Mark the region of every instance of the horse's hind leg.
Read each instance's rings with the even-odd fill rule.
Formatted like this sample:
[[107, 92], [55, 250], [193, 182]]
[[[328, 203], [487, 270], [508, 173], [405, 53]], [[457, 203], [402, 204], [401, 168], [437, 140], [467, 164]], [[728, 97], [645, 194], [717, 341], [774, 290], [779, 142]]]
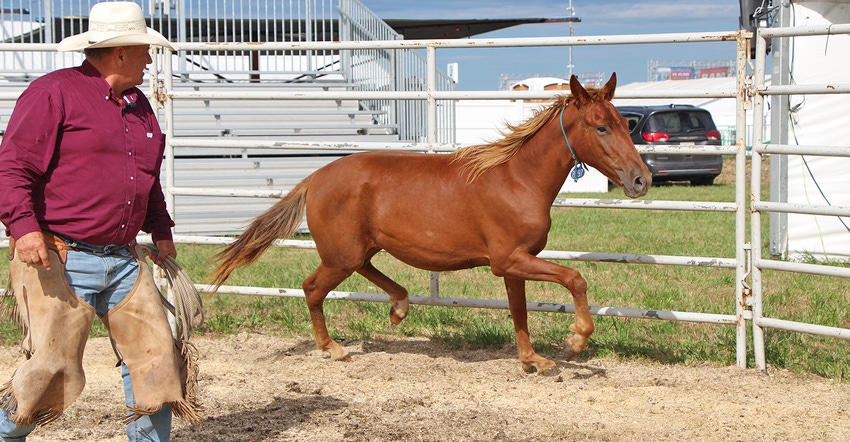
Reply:
[[368, 280], [375, 284], [386, 292], [390, 298], [392, 305], [390, 311], [391, 322], [397, 325], [407, 316], [409, 308], [408, 293], [406, 289], [385, 275], [374, 267], [371, 262], [367, 262], [360, 268], [356, 271]]
[[350, 361], [349, 353], [329, 336], [323, 310], [323, 303], [329, 292], [335, 288], [353, 272], [329, 268], [321, 264], [302, 284], [313, 327], [314, 337], [317, 346], [320, 350], [329, 352], [332, 359]]
[[506, 278], [504, 280], [507, 292], [510, 312], [513, 320], [515, 331], [518, 355], [525, 371], [531, 373], [533, 372], [542, 373], [555, 366], [554, 362], [538, 355], [533, 349], [528, 332], [526, 300], [525, 281], [520, 279]]

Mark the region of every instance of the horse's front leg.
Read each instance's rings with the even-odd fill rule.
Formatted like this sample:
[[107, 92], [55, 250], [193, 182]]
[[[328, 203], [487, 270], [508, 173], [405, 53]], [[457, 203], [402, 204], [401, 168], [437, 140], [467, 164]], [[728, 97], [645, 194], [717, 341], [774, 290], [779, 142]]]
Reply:
[[329, 352], [332, 360], [351, 361], [349, 352], [331, 338], [328, 332], [323, 311], [323, 303], [328, 293], [350, 275], [340, 271], [331, 269], [321, 264], [302, 284], [313, 328], [314, 338], [318, 349]]
[[[541, 259], [524, 251], [517, 251], [504, 261], [504, 267], [491, 264], [494, 274], [504, 277], [507, 285], [509, 278], [524, 280], [534, 280], [556, 282], [566, 287], [571, 293], [575, 310], [575, 322], [569, 327], [574, 333], [568, 337], [564, 350], [564, 355], [567, 360], [571, 359], [586, 347], [588, 340], [595, 328], [589, 310], [587, 295], [587, 284], [583, 277], [576, 270]], [[513, 313], [513, 298], [510, 294], [510, 285], [509, 287], [509, 302]], [[523, 286], [523, 319], [525, 316], [525, 299]], [[517, 339], [519, 345], [519, 335]]]
[[505, 277], [504, 280], [507, 292], [510, 312], [513, 320], [515, 331], [518, 355], [525, 371], [531, 373], [533, 372], [542, 373], [555, 366], [554, 362], [538, 355], [533, 349], [528, 332], [525, 284], [524, 280]]
[[583, 350], [586, 346], [590, 336], [593, 332], [595, 328], [589, 310], [589, 306], [587, 296], [587, 285], [586, 280], [582, 277], [578, 271], [570, 268], [559, 266], [563, 268], [568, 276], [566, 286], [572, 294], [575, 313], [575, 322], [568, 327], [574, 332], [568, 337], [567, 342], [564, 348], [564, 356], [566, 360], [570, 360]]

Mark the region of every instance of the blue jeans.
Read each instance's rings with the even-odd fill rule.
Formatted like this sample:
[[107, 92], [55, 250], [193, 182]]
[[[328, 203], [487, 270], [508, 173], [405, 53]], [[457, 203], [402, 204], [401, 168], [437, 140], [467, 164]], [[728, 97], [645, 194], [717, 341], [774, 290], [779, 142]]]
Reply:
[[[65, 268], [66, 276], [70, 285], [78, 296], [95, 308], [97, 315], [101, 317], [125, 299], [134, 285], [138, 274], [138, 263], [126, 249], [107, 250], [110, 254], [101, 254], [104, 248], [80, 243], [70, 244], [75, 247], [95, 250], [99, 253], [84, 251], [68, 251]], [[149, 441], [154, 442], [165, 442], [169, 440], [172, 418], [172, 411], [166, 403], [161, 410], [153, 415], [143, 416], [125, 427], [129, 442]], [[28, 434], [33, 430], [34, 426], [18, 427], [9, 420], [6, 412], [0, 408], [0, 437], [4, 442], [25, 441]], [[121, 369], [126, 405], [136, 406], [128, 368], [122, 362]]]

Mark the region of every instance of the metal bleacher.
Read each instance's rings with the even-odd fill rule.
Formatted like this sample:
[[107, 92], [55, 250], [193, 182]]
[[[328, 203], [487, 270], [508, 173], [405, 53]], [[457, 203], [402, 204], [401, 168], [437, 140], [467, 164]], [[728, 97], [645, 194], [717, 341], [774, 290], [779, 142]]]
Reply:
[[[382, 140], [397, 140], [395, 124], [381, 124], [378, 119], [387, 111], [362, 109], [356, 100], [314, 100], [280, 101], [242, 99], [238, 100], [187, 100], [175, 103], [174, 111], [175, 123], [175, 137], [189, 136], [195, 137], [248, 136], [281, 137], [286, 138], [311, 136], [332, 137], [376, 135]], [[0, 100], [0, 137], [4, 133], [16, 99], [29, 83], [0, 83]], [[257, 86], [211, 85], [176, 86], [175, 90], [186, 88], [195, 91], [202, 90], [223, 90], [232, 91], [241, 87], [249, 87], [256, 91]], [[326, 90], [337, 86], [314, 86], [300, 87], [299, 90]], [[263, 87], [291, 88], [291, 85], [267, 85]]]
[[[381, 135], [394, 134], [398, 131], [396, 125], [380, 124], [380, 116], [385, 115], [386, 111], [362, 109], [357, 100], [252, 100], [247, 98], [239, 100], [185, 100], [174, 103], [175, 136], [294, 136], [317, 135], [363, 135], [376, 134]], [[277, 90], [294, 89], [305, 91], [347, 90], [348, 84], [342, 82], [321, 84], [311, 83], [220, 84], [176, 84], [173, 89], [210, 92], [225, 91], [230, 92], [242, 90], [255, 92], [273, 88]]]
[[[174, 100], [174, 137], [232, 137], [269, 139], [289, 141], [398, 142], [395, 126], [377, 123], [384, 111], [362, 110], [357, 100], [262, 100], [245, 98], [238, 100]], [[175, 148], [175, 187], [285, 191], [317, 169], [347, 153], [303, 150], [273, 150], [222, 148]], [[248, 222], [271, 206], [277, 200], [268, 198], [197, 196], [176, 196], [175, 234], [226, 235], [241, 232]], [[245, 90], [253, 93], [267, 89], [295, 89], [299, 91], [322, 91], [345, 90], [351, 86], [343, 82], [326, 81], [321, 83], [209, 83], [197, 84], [175, 83], [174, 90], [202, 91], [207, 92]]]
[[[245, 98], [238, 99], [174, 100], [174, 137], [231, 137], [290, 141], [399, 142], [395, 125], [379, 124], [383, 111], [363, 110], [357, 100], [269, 100]], [[315, 170], [347, 153], [303, 150], [272, 150], [225, 148], [175, 148], [175, 187], [286, 191]], [[175, 200], [175, 234], [226, 235], [241, 232], [247, 222], [270, 207], [277, 200], [267, 198], [199, 196], [178, 195]], [[174, 83], [173, 90], [195, 92], [243, 91], [253, 94], [266, 90], [328, 91], [347, 90], [352, 86], [344, 82], [325, 79], [321, 82], [301, 83], [277, 82], [249, 83]]]

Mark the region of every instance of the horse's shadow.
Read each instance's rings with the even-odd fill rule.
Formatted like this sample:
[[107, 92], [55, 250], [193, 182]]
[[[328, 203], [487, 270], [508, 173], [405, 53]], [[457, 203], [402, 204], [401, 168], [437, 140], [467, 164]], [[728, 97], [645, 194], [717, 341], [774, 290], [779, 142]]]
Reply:
[[[511, 343], [498, 347], [479, 346], [460, 349], [447, 346], [438, 340], [416, 339], [376, 339], [364, 341], [355, 340], [349, 341], [337, 341], [349, 351], [351, 358], [358, 358], [373, 353], [384, 353], [396, 355], [416, 354], [433, 358], [447, 357], [461, 363], [474, 363], [504, 360], [508, 360], [516, 364], [517, 370], [522, 370], [515, 345]], [[591, 355], [567, 362], [559, 354], [545, 355], [556, 363], [556, 368], [545, 371], [542, 375], [574, 379], [587, 379], [595, 377], [607, 377], [607, 369], [588, 363]], [[312, 341], [303, 340], [273, 354], [259, 358], [276, 360], [296, 354], [307, 357], [326, 358], [328, 363], [344, 363], [330, 360], [328, 354], [317, 350]]]

